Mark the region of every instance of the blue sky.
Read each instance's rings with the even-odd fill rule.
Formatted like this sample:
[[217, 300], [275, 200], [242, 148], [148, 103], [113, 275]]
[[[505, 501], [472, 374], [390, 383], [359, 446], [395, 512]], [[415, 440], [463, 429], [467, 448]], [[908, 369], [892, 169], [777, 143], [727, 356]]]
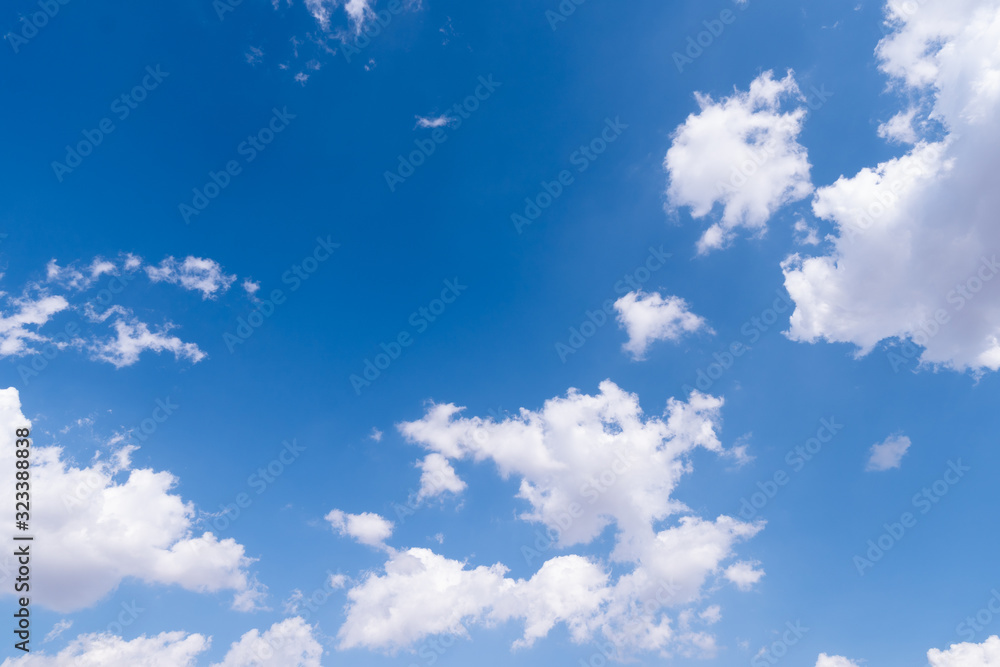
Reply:
[[[1000, 312], [995, 276], [1000, 8], [996, 0], [797, 3], [517, 2], [469, 5], [423, 0], [185, 2], [154, 7], [17, 1], [3, 11], [7, 144], [1, 167], [6, 196], [0, 219], [0, 345], [4, 439], [27, 420], [34, 436], [36, 561], [30, 657], [6, 642], [3, 665], [316, 665], [603, 664], [602, 651], [640, 664], [960, 666], [1000, 664], [994, 517]], [[526, 557], [553, 528], [559, 540]], [[6, 562], [2, 595], [15, 606]], [[583, 513], [560, 526], [575, 499]]]

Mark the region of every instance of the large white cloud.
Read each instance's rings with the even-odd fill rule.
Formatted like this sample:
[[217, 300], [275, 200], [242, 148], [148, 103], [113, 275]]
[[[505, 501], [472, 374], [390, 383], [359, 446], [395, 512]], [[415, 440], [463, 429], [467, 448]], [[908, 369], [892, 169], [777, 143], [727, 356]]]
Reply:
[[765, 71], [752, 82], [748, 91], [735, 91], [732, 96], [716, 101], [707, 95], [695, 94], [701, 111], [691, 115], [676, 129], [664, 162], [669, 178], [667, 193], [671, 207], [690, 207], [692, 216], [699, 219], [709, 216], [717, 205], [722, 205], [721, 216], [706, 230], [698, 243], [700, 254], [725, 246], [740, 226], [760, 234], [765, 231], [767, 220], [782, 205], [807, 197], [812, 191], [807, 150], [797, 142], [807, 110], [801, 105], [803, 98], [791, 72], [782, 79], [775, 80], [771, 71]]
[[[663, 417], [645, 417], [636, 397], [606, 380], [595, 397], [570, 390], [566, 396], [548, 400], [540, 411], [525, 410], [502, 420], [461, 416], [462, 409], [452, 404], [430, 405], [421, 420], [398, 424], [403, 436], [449, 466], [449, 480], [457, 480], [451, 461], [491, 461], [503, 476], [520, 478], [519, 497], [529, 505], [520, 518], [545, 525], [551, 543], [524, 544], [521, 551], [529, 565], [545, 560], [533, 576], [525, 580], [509, 579], [502, 563], [472, 567], [424, 549], [392, 550], [382, 573], [371, 574], [348, 592], [348, 617], [339, 634], [341, 648], [405, 649], [434, 634], [464, 635], [468, 626], [516, 619], [524, 623], [524, 634], [514, 647], [528, 646], [562, 623], [577, 643], [597, 638], [610, 643], [621, 658], [638, 651], [708, 655], [715, 651], [714, 639], [700, 627], [718, 619], [718, 610], [696, 610], [709, 588], [729, 581], [746, 590], [763, 574], [748, 564], [727, 568], [736, 544], [757, 534], [764, 524], [748, 524], [726, 516], [706, 521], [671, 496], [682, 476], [692, 471], [687, 455], [698, 447], [726, 454], [715, 433], [723, 400], [695, 392], [686, 402], [670, 399]], [[548, 550], [589, 543], [613, 526], [616, 544], [604, 562], [572, 554], [544, 559]], [[437, 494], [440, 484], [422, 490], [424, 497]]]
[[627, 332], [629, 338], [622, 349], [631, 354], [634, 359], [642, 360], [651, 342], [662, 340], [678, 341], [686, 334], [692, 334], [702, 329], [711, 331], [703, 318], [691, 312], [685, 300], [675, 296], [664, 297], [657, 292], [647, 293], [640, 290], [628, 293], [615, 302], [614, 307], [618, 314], [618, 322]]
[[[30, 529], [37, 542], [46, 546], [33, 555], [32, 601], [63, 613], [91, 606], [112, 591], [126, 578], [134, 578], [151, 584], [176, 585], [192, 591], [206, 592], [233, 591], [235, 608], [252, 609], [260, 595], [247, 569], [251, 562], [242, 546], [231, 539], [220, 540], [211, 533], [196, 534], [193, 529], [195, 507], [171, 492], [177, 481], [171, 473], [133, 468], [128, 457], [133, 448], [120, 448], [112, 458], [92, 460], [89, 466], [78, 466], [64, 458], [62, 448], [47, 446], [39, 439], [32, 445], [31, 510]], [[29, 424], [22, 413], [17, 389], [0, 389], [0, 490], [8, 497], [14, 498], [14, 429]], [[14, 566], [8, 553], [0, 562], [0, 568], [8, 578]], [[3, 593], [8, 595], [10, 587], [4, 586]]]
[[[977, 370], [1000, 369], [1000, 280], [995, 280], [998, 270], [1000, 190], [995, 183], [1000, 164], [1000, 3], [996, 0], [924, 0], [920, 3], [892, 0], [886, 9], [891, 32], [877, 47], [882, 68], [905, 94], [922, 98], [929, 117], [909, 124], [916, 130], [935, 123], [944, 128], [945, 138], [920, 138], [910, 151], [819, 190], [813, 204], [814, 214], [836, 225], [827, 254], [816, 257], [791, 256], [784, 265], [785, 285], [796, 304], [789, 334], [794, 340], [853, 343], [863, 355], [887, 339], [904, 339], [922, 347], [922, 351], [894, 353], [888, 359], [896, 370], [904, 366], [906, 357], [918, 357], [923, 365]], [[882, 130], [889, 137], [911, 139], [899, 119]]]

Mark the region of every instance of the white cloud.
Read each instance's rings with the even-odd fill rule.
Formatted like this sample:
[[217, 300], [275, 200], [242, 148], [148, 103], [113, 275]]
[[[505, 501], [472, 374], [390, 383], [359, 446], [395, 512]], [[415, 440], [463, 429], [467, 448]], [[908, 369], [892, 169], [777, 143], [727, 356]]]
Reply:
[[69, 307], [68, 301], [63, 296], [53, 296], [42, 293], [34, 297], [25, 296], [21, 298], [8, 300], [11, 307], [11, 313], [0, 313], [0, 356], [22, 355], [37, 351], [30, 343], [43, 343], [50, 340], [37, 331], [54, 316]]
[[649, 345], [655, 341], [665, 340], [674, 342], [678, 341], [686, 334], [692, 334], [703, 329], [712, 332], [703, 318], [690, 312], [688, 305], [683, 298], [675, 296], [664, 297], [656, 292], [649, 294], [640, 290], [628, 293], [614, 303], [619, 325], [626, 330], [629, 339], [623, 346], [623, 350], [630, 353], [635, 360], [643, 359]]
[[52, 641], [60, 636], [73, 625], [73, 621], [66, 619], [60, 619], [46, 635], [43, 641], [46, 643]]
[[306, 7], [324, 30], [329, 29], [333, 10], [339, 7], [343, 7], [356, 34], [361, 32], [366, 22], [374, 16], [374, 0], [306, 0]]
[[392, 535], [393, 527], [392, 522], [374, 513], [348, 514], [336, 509], [330, 512], [324, 517], [339, 534], [348, 536], [361, 544], [381, 549], [386, 548], [385, 541]]
[[799, 218], [794, 224], [793, 229], [795, 233], [795, 242], [800, 245], [818, 245], [820, 241], [818, 234], [818, 229], [806, 222], [803, 218]]
[[1000, 637], [993, 635], [981, 644], [967, 643], [953, 644], [946, 650], [931, 649], [927, 655], [931, 667], [997, 667], [1000, 663]]
[[449, 126], [455, 122], [455, 119], [445, 114], [435, 117], [427, 117], [417, 116], [417, 126], [421, 128], [436, 128]]
[[802, 101], [802, 96], [791, 72], [782, 80], [774, 80], [772, 71], [766, 71], [753, 81], [748, 92], [736, 91], [732, 96], [716, 101], [707, 95], [695, 94], [701, 111], [691, 115], [676, 129], [664, 162], [669, 178], [667, 193], [671, 207], [690, 207], [692, 217], [703, 218], [709, 215], [717, 204], [722, 205], [721, 218], [706, 230], [697, 245], [700, 254], [727, 245], [737, 228], [744, 227], [762, 234], [771, 215], [782, 205], [805, 198], [812, 192], [807, 151], [797, 141], [807, 111], [800, 105], [789, 111], [782, 110], [784, 100]]
[[[169, 473], [131, 467], [128, 448], [106, 459], [97, 458], [87, 467], [79, 467], [63, 458], [63, 450], [35, 441], [32, 462], [32, 529], [37, 541], [48, 547], [33, 556], [32, 602], [63, 613], [85, 608], [101, 600], [128, 577], [151, 584], [174, 585], [197, 592], [233, 591], [237, 595], [236, 606], [247, 607], [259, 594], [247, 571], [250, 562], [242, 546], [231, 539], [220, 540], [210, 533], [194, 534], [194, 507], [171, 492], [178, 480]], [[0, 432], [0, 491], [13, 498], [14, 490], [14, 428], [29, 423], [22, 413], [17, 389], [0, 390], [0, 423], [8, 426]], [[9, 577], [15, 564], [8, 553], [0, 562], [0, 571]]]
[[[472, 567], [424, 549], [391, 550], [383, 574], [372, 574], [348, 592], [348, 615], [339, 635], [341, 647], [404, 648], [434, 634], [464, 635], [469, 625], [521, 620], [525, 633], [514, 647], [528, 646], [558, 624], [566, 625], [574, 641], [583, 642], [602, 636], [626, 653], [642, 651], [706, 656], [715, 652], [714, 638], [691, 624], [710, 624], [716, 614], [683, 607], [700, 602], [709, 583], [723, 582], [735, 545], [762, 530], [763, 523], [750, 524], [725, 516], [705, 521], [670, 496], [684, 474], [692, 471], [687, 455], [699, 446], [725, 456], [715, 430], [723, 400], [694, 392], [686, 403], [671, 399], [662, 418], [644, 416], [636, 398], [606, 380], [595, 397], [570, 390], [566, 397], [550, 399], [540, 411], [527, 410], [501, 419], [459, 416], [463, 409], [451, 404], [431, 405], [421, 420], [398, 424], [404, 438], [425, 448], [434, 467], [455, 460], [493, 461], [503, 477], [520, 477], [518, 496], [530, 506], [519, 518], [545, 524], [559, 549], [590, 542], [614, 525], [615, 545], [609, 559], [625, 567], [614, 582], [609, 567], [579, 556], [558, 556], [547, 560], [529, 580], [509, 579], [504, 564]], [[522, 551], [529, 565], [544, 555], [526, 543]], [[438, 494], [440, 483], [420, 491], [425, 498]], [[679, 609], [676, 628], [668, 615], [669, 609]], [[743, 577], [760, 579], [761, 571]]]
[[900, 467], [902, 459], [911, 445], [909, 437], [897, 434], [888, 437], [883, 442], [873, 445], [870, 450], [870, 456], [866, 466], [866, 471], [883, 471]]
[[243, 281], [241, 285], [244, 290], [250, 297], [254, 297], [261, 287], [260, 281], [254, 281], [248, 278]]
[[101, 341], [94, 341], [91, 346], [92, 355], [96, 359], [106, 361], [118, 368], [129, 366], [137, 362], [142, 352], [149, 350], [157, 353], [172, 352], [176, 359], [187, 359], [196, 364], [207, 356], [196, 344], [184, 342], [176, 336], [170, 336], [165, 333], [173, 327], [170, 323], [153, 332], [144, 322], [133, 319], [129, 322], [120, 319], [113, 324], [117, 336]]
[[244, 634], [240, 640], [232, 645], [222, 662], [213, 664], [213, 667], [321, 667], [322, 647], [313, 635], [313, 629], [301, 617], [294, 617], [274, 624], [270, 629], [262, 633], [255, 629]]
[[166, 282], [179, 285], [186, 289], [194, 291], [201, 291], [203, 299], [209, 299], [226, 292], [236, 279], [236, 275], [229, 275], [225, 274], [220, 264], [214, 260], [189, 256], [179, 263], [174, 257], [168, 257], [160, 262], [159, 266], [147, 266], [146, 271], [150, 279], [154, 282]]
[[444, 493], [459, 494], [464, 491], [467, 485], [459, 477], [447, 458], [437, 453], [431, 453], [420, 461], [418, 465], [422, 472], [420, 480], [421, 484], [417, 497], [418, 502]]
[[831, 656], [824, 653], [819, 655], [817, 662], [815, 667], [859, 667], [858, 663], [841, 656]]
[[[920, 141], [906, 153], [820, 189], [813, 203], [814, 214], [837, 225], [830, 254], [806, 258], [793, 255], [783, 265], [786, 287], [796, 304], [788, 336], [802, 342], [828, 341], [854, 344], [860, 356], [871, 352], [880, 342], [902, 340], [923, 348], [913, 352], [923, 366], [977, 371], [1000, 369], [1000, 294], [996, 254], [1000, 248], [1000, 233], [995, 212], [1000, 209], [1000, 193], [989, 176], [1000, 172], [1000, 25], [1000, 5], [994, 0], [925, 0], [920, 3], [891, 2], [887, 8], [892, 31], [878, 46], [881, 67], [908, 96], [921, 98], [919, 108], [930, 108], [929, 119], [945, 127], [946, 138], [934, 143]], [[905, 365], [905, 358], [890, 349], [889, 362], [896, 371]]]
[[197, 656], [207, 650], [210, 640], [199, 634], [187, 634], [183, 632], [165, 632], [153, 637], [141, 636], [130, 641], [108, 634], [88, 634], [79, 636], [57, 654], [51, 656], [34, 652], [19, 658], [7, 658], [0, 667], [193, 667]]
[[918, 136], [914, 124], [915, 118], [918, 110], [915, 107], [910, 109], [898, 112], [888, 121], [880, 125], [877, 130], [880, 137], [899, 143], [908, 144], [916, 144], [918, 140]]
[[[105, 633], [80, 635], [70, 642], [68, 646], [55, 655], [36, 652], [20, 657], [5, 659], [0, 667], [194, 667], [199, 656], [209, 649], [212, 639], [201, 635], [177, 631], [161, 633], [152, 637], [140, 636], [132, 640]], [[211, 667], [321, 667], [322, 647], [313, 635], [314, 629], [301, 618], [295, 617], [274, 624], [263, 634], [256, 629], [246, 633], [239, 641], [233, 643], [221, 662], [213, 663]]]
[[729, 566], [725, 571], [725, 577], [743, 591], [749, 590], [763, 577], [764, 572], [758, 568], [761, 563], [755, 562], [740, 561]]

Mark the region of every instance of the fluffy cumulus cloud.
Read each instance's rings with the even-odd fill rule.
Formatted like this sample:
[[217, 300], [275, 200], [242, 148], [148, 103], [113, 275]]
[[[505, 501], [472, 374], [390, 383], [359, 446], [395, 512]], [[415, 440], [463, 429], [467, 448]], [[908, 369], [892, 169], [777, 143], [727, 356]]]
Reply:
[[[57, 654], [34, 653], [26, 656], [6, 659], [0, 667], [195, 667], [198, 657], [210, 648], [211, 639], [202, 635], [176, 631], [162, 633], [152, 637], [141, 636], [131, 640], [108, 634], [85, 634], [76, 638]], [[256, 629], [246, 633], [240, 640], [232, 644], [221, 662], [213, 663], [210, 667], [321, 667], [322, 647], [313, 635], [314, 629], [298, 616], [277, 623], [262, 633]]]
[[185, 289], [201, 292], [203, 299], [213, 298], [220, 294], [225, 293], [236, 279], [236, 275], [226, 275], [220, 264], [210, 259], [188, 256], [181, 263], [173, 257], [167, 257], [157, 266], [149, 266], [145, 268], [150, 279], [154, 282], [166, 282], [179, 285]]
[[[789, 334], [795, 340], [851, 343], [863, 356], [883, 341], [891, 344], [887, 359], [895, 370], [911, 367], [910, 358], [924, 366], [979, 371], [1000, 369], [1000, 265], [1000, 227], [996, 223], [996, 211], [1000, 209], [1000, 191], [993, 182], [1000, 166], [1000, 4], [995, 0], [929, 0], [905, 2], [891, 1], [886, 10], [890, 32], [877, 47], [881, 68], [907, 97], [905, 112], [882, 127], [884, 137], [916, 144], [897, 157], [859, 171], [817, 191], [812, 211], [836, 227], [826, 254], [809, 257], [794, 255], [784, 263], [785, 285], [796, 304]], [[944, 138], [932, 140], [917, 135], [925, 120], [944, 129]], [[921, 101], [915, 108], [909, 103], [912, 97]]]
[[232, 645], [222, 661], [211, 667], [321, 667], [322, 647], [313, 635], [313, 627], [308, 625], [301, 617], [293, 617], [275, 624], [269, 629], [262, 633], [255, 629], [244, 634], [240, 640]]
[[753, 80], [748, 91], [735, 91], [733, 95], [717, 101], [707, 95], [695, 94], [701, 111], [691, 115], [674, 131], [672, 144], [665, 157], [664, 165], [669, 177], [667, 195], [671, 207], [689, 207], [694, 218], [709, 217], [719, 204], [721, 212], [699, 240], [698, 249], [701, 254], [725, 246], [740, 226], [763, 234], [768, 219], [781, 206], [807, 197], [812, 191], [807, 150], [797, 142], [806, 113], [802, 96], [791, 72], [778, 81], [769, 70]]
[[386, 540], [391, 536], [393, 529], [393, 522], [373, 513], [350, 514], [334, 509], [324, 517], [338, 533], [355, 539], [358, 543], [377, 548], [384, 548]]
[[636, 360], [643, 359], [650, 344], [662, 340], [677, 342], [686, 334], [691, 334], [704, 329], [710, 331], [703, 318], [691, 312], [685, 300], [676, 296], [663, 296], [656, 292], [648, 294], [640, 290], [631, 292], [617, 300], [614, 304], [619, 324], [628, 333], [628, 340], [623, 346], [623, 350], [629, 353]]
[[883, 471], [900, 467], [902, 459], [907, 452], [911, 444], [909, 437], [899, 434], [895, 434], [872, 446], [866, 467], [867, 471]]
[[[211, 533], [194, 533], [195, 508], [171, 492], [177, 481], [170, 473], [132, 467], [129, 458], [132, 448], [119, 449], [109, 460], [98, 458], [80, 468], [64, 457], [62, 449], [35, 440], [32, 463], [32, 529], [37, 540], [48, 546], [33, 557], [33, 603], [65, 613], [94, 605], [129, 577], [151, 584], [172, 585], [204, 593], [227, 591], [235, 593], [234, 608], [251, 610], [261, 594], [248, 572], [251, 562], [242, 546], [232, 539], [220, 540]], [[0, 435], [0, 490], [11, 498], [14, 493], [14, 428], [29, 425], [22, 413], [17, 389], [0, 390], [0, 422], [7, 426]], [[0, 561], [0, 573], [7, 579], [16, 567], [9, 554]]]
[[[398, 425], [405, 438], [427, 450], [434, 467], [448, 463], [448, 480], [458, 480], [453, 461], [492, 462], [502, 477], [519, 479], [519, 498], [527, 504], [521, 519], [545, 525], [557, 549], [588, 544], [613, 526], [614, 548], [603, 563], [574, 554], [549, 557], [526, 543], [521, 551], [530, 565], [541, 564], [529, 579], [513, 579], [502, 563], [472, 566], [422, 548], [391, 550], [382, 571], [372, 573], [348, 592], [347, 618], [339, 633], [340, 648], [361, 647], [392, 650], [411, 647], [433, 634], [465, 635], [469, 626], [515, 620], [523, 624], [524, 633], [514, 648], [529, 646], [557, 625], [564, 625], [577, 643], [598, 639], [610, 642], [619, 658], [640, 651], [703, 656], [714, 653], [714, 639], [704, 629], [719, 619], [718, 607], [698, 608], [707, 590], [728, 581], [745, 590], [764, 574], [751, 563], [732, 563], [736, 544], [757, 534], [764, 525], [745, 523], [725, 515], [710, 520], [697, 516], [671, 495], [683, 476], [692, 471], [688, 455], [697, 448], [726, 454], [715, 433], [723, 400], [696, 392], [685, 402], [671, 398], [662, 417], [644, 415], [636, 397], [605, 380], [596, 396], [574, 391], [546, 402], [541, 411], [523, 410], [502, 420], [462, 416], [463, 409], [451, 404], [431, 404], [422, 419]], [[443, 488], [438, 484], [421, 490], [424, 496], [435, 496]], [[612, 562], [621, 565], [615, 577]], [[464, 491], [464, 484], [449, 491]]]
[[1000, 666], [1000, 637], [993, 635], [981, 644], [968, 643], [953, 644], [947, 650], [931, 649], [927, 656], [930, 667], [995, 667]]

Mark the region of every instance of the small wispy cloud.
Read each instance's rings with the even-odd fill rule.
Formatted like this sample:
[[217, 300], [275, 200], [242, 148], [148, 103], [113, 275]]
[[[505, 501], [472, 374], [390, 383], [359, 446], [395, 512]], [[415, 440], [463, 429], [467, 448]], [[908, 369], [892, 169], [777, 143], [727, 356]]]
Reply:
[[452, 125], [456, 120], [446, 114], [435, 117], [430, 117], [416, 116], [417, 122], [415, 126], [423, 129], [444, 127]]

